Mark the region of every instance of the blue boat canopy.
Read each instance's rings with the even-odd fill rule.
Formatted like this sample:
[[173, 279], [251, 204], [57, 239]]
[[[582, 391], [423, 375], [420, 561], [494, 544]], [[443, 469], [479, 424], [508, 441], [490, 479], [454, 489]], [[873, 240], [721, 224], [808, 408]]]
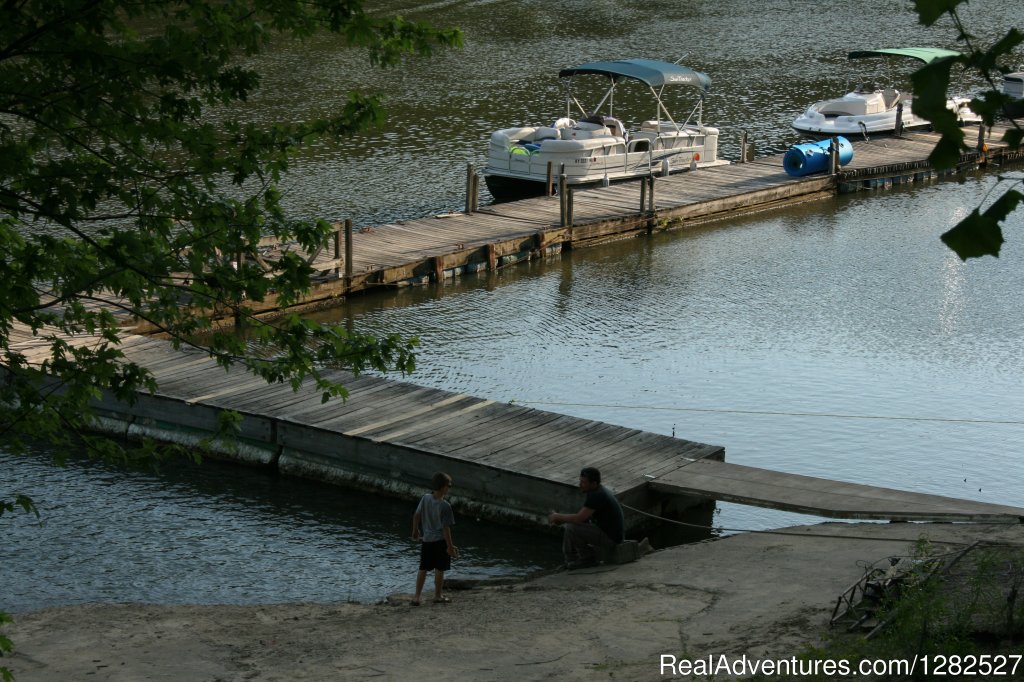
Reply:
[[711, 80], [707, 75], [677, 64], [647, 59], [625, 59], [610, 61], [592, 62], [561, 70], [559, 76], [564, 78], [580, 74], [599, 74], [606, 75], [614, 79], [621, 77], [638, 80], [652, 87], [660, 87], [667, 84], [692, 86], [707, 92], [710, 87]]
[[961, 56], [961, 53], [953, 50], [938, 48], [893, 48], [889, 49], [884, 49], [853, 51], [848, 54], [848, 58], [852, 59], [887, 56], [898, 56], [907, 57], [919, 60], [927, 64], [938, 59]]

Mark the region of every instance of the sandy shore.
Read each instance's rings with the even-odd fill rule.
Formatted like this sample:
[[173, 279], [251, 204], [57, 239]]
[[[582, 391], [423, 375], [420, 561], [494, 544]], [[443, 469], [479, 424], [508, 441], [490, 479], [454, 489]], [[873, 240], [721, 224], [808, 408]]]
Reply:
[[411, 606], [410, 595], [393, 595], [383, 604], [292, 604], [242, 607], [208, 606], [86, 605], [19, 614], [6, 632], [15, 643], [15, 655], [3, 660], [21, 682], [83, 680], [137, 681], [334, 680], [381, 679], [519, 680], [670, 679], [659, 674], [660, 656], [667, 653], [680, 659], [725, 654], [758, 658], [789, 658], [825, 633], [837, 596], [862, 575], [866, 564], [888, 556], [906, 554], [922, 532], [934, 541], [968, 543], [980, 538], [1024, 542], [1024, 527], [938, 524], [822, 524], [785, 529], [788, 534], [751, 534], [657, 551], [632, 564], [558, 573], [524, 582], [451, 591], [452, 604]]

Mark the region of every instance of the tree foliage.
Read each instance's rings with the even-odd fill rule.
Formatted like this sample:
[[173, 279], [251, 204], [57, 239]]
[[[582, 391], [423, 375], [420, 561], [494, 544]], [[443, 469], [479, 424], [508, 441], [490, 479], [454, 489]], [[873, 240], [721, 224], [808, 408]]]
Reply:
[[[405, 55], [425, 55], [462, 44], [460, 32], [366, 12], [357, 0], [0, 0], [0, 437], [7, 449], [21, 449], [29, 439], [62, 444], [80, 436], [100, 456], [129, 456], [116, 442], [88, 436], [92, 401], [105, 392], [130, 403], [138, 390], [156, 390], [154, 375], [122, 354], [123, 319], [145, 320], [163, 330], [175, 343], [201, 345], [224, 367], [239, 363], [269, 382], [316, 385], [325, 400], [347, 393], [323, 371], [327, 366], [412, 370], [415, 339], [373, 338], [291, 316], [270, 326], [256, 319], [248, 306], [274, 293], [285, 307], [311, 288], [313, 269], [304, 259], [288, 253], [265, 271], [235, 254], [254, 254], [261, 237], [270, 236], [312, 252], [324, 247], [333, 229], [326, 220], [296, 220], [284, 214], [277, 185], [297, 150], [319, 138], [343, 137], [383, 121], [382, 101], [372, 94], [350, 93], [327, 118], [260, 126], [235, 116], [260, 86], [260, 73], [250, 64], [276, 40], [303, 40], [326, 30], [345, 44], [363, 49], [371, 63], [385, 67], [399, 64]], [[25, 329], [45, 347], [45, 362], [33, 365], [14, 345]], [[36, 510], [27, 497], [0, 490], [0, 513]], [[226, 310], [239, 321], [243, 334], [213, 332], [213, 312]], [[67, 340], [77, 334], [95, 335], [101, 342], [78, 347]], [[143, 460], [156, 454], [152, 443], [132, 452]], [[10, 642], [0, 634], [0, 656], [10, 651]], [[10, 679], [10, 671], [0, 666], [0, 679]]]
[[[928, 160], [938, 169], [955, 168], [961, 156], [968, 148], [963, 130], [958, 124], [955, 114], [946, 107], [947, 95], [954, 67], [959, 67], [979, 74], [987, 84], [988, 88], [970, 101], [971, 109], [982, 117], [984, 126], [991, 127], [1013, 101], [998, 87], [1003, 74], [1011, 70], [1006, 63], [1024, 41], [1024, 32], [1013, 26], [986, 48], [964, 27], [957, 8], [968, 0], [914, 0], [920, 23], [930, 27], [947, 17], [957, 32], [957, 42], [963, 45], [962, 56], [933, 61], [915, 72], [912, 77], [915, 92], [914, 113], [930, 121], [941, 137]], [[1024, 193], [1014, 187], [1021, 182], [1017, 180], [984, 210], [979, 207], [942, 236], [942, 240], [964, 260], [987, 255], [998, 256], [1004, 241], [1001, 224], [1024, 198]], [[1024, 134], [1018, 123], [1013, 122], [1003, 141], [1013, 148], [1020, 148]]]
[[[460, 32], [365, 12], [356, 0], [0, 0], [0, 432], [7, 446], [18, 446], [27, 437], [59, 441], [89, 425], [89, 402], [105, 391], [129, 402], [137, 391], [157, 388], [151, 372], [123, 358], [119, 320], [136, 317], [163, 329], [176, 343], [201, 343], [224, 366], [239, 362], [269, 382], [312, 383], [328, 398], [345, 395], [344, 388], [325, 377], [324, 366], [411, 370], [415, 340], [361, 336], [292, 316], [271, 325], [255, 320], [247, 306], [274, 293], [284, 306], [294, 301], [311, 286], [312, 267], [293, 253], [284, 256], [267, 272], [248, 261], [238, 267], [231, 255], [254, 253], [260, 238], [271, 235], [311, 252], [325, 245], [333, 229], [326, 220], [297, 220], [284, 214], [277, 185], [296, 151], [318, 138], [346, 136], [383, 120], [381, 101], [375, 95], [351, 93], [326, 119], [258, 126], [236, 116], [261, 84], [251, 58], [266, 50], [272, 40], [301, 40], [326, 30], [345, 44], [363, 49], [373, 64], [396, 66], [405, 55], [424, 55], [461, 44]], [[32, 366], [12, 346], [12, 333], [27, 328], [48, 348], [43, 366]], [[195, 314], [183, 301], [207, 311], [227, 309], [239, 318], [246, 334], [212, 332], [212, 313]], [[83, 332], [102, 338], [100, 344], [75, 348], [65, 337]], [[271, 351], [255, 354], [252, 339]]]

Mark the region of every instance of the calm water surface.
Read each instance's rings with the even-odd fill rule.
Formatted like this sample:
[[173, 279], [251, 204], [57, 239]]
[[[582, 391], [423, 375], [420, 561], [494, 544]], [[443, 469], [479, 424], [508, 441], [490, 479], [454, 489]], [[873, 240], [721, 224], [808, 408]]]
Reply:
[[[1024, 333], [1024, 217], [1014, 215], [1003, 257], [964, 264], [938, 243], [937, 236], [977, 204], [996, 180], [990, 177], [843, 197], [672, 234], [614, 244], [447, 285], [370, 295], [326, 316], [366, 331], [415, 333], [424, 341], [415, 382], [726, 446], [729, 462], [1021, 506], [1024, 453], [1024, 360], [1019, 351]], [[295, 214], [352, 217], [360, 226], [459, 208], [467, 161], [482, 167], [488, 133], [513, 124], [546, 121], [563, 113], [557, 70], [581, 61], [632, 56], [678, 60], [713, 77], [704, 120], [722, 129], [722, 156], [736, 158], [741, 129], [749, 131], [762, 154], [800, 141], [787, 125], [805, 105], [867, 79], [906, 78], [906, 64], [846, 63], [846, 49], [929, 44], [954, 47], [949, 29], [921, 29], [902, 0], [830, 5], [827, 21], [810, 1], [717, 2], [442, 2], [425, 5], [393, 0], [372, 7], [466, 30], [466, 50], [384, 73], [363, 66], [360, 55], [324, 41], [301, 47], [282, 45], [267, 61], [266, 91], [246, 113], [257, 119], [304, 118], [337, 106], [348, 88], [376, 89], [387, 93], [388, 125], [340, 146], [322, 144], [294, 160], [287, 202]], [[5, 516], [0, 611], [95, 601], [181, 603], [370, 600], [410, 586], [416, 550], [407, 540], [411, 504], [219, 464], [144, 474], [79, 461], [55, 469], [45, 451], [18, 459], [0, 451], [2, 489], [28, 493], [39, 501], [44, 524], [24, 515]], [[516, 574], [557, 563], [556, 541], [460, 518], [456, 536], [464, 552], [452, 576], [477, 577]], [[980, 34], [1022, 25], [1018, 4], [982, 0], [966, 7], [968, 23]], [[771, 528], [805, 519], [792, 515], [720, 504], [715, 523], [726, 528]], [[626, 121], [647, 118], [650, 112], [616, 97]]]
[[[803, 474], [1009, 504], [1023, 505], [1024, 369], [1024, 307], [1019, 294], [1024, 286], [1024, 244], [1013, 236], [1024, 228], [1023, 212], [1012, 215], [1002, 258], [961, 263], [937, 238], [996, 183], [990, 177], [880, 193], [851, 195], [675, 234], [620, 243], [449, 287], [412, 290], [360, 301], [337, 313], [351, 315], [354, 325], [369, 331], [400, 330], [423, 339], [416, 382], [726, 446], [727, 461]], [[723, 504], [719, 522], [728, 527], [767, 527], [793, 517]]]

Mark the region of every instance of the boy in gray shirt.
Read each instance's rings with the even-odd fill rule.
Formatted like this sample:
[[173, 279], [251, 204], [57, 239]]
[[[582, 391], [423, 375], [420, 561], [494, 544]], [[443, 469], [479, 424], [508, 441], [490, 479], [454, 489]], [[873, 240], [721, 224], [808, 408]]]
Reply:
[[450, 599], [442, 593], [444, 571], [450, 569], [450, 558], [458, 556], [458, 550], [453, 542], [451, 528], [454, 523], [454, 515], [451, 506], [444, 498], [449, 491], [452, 483], [451, 477], [447, 473], [437, 472], [432, 477], [432, 493], [422, 496], [413, 517], [412, 537], [414, 541], [421, 541], [420, 566], [416, 581], [416, 590], [412, 605], [419, 606], [428, 570], [435, 570], [435, 590], [434, 603], [450, 603]]

